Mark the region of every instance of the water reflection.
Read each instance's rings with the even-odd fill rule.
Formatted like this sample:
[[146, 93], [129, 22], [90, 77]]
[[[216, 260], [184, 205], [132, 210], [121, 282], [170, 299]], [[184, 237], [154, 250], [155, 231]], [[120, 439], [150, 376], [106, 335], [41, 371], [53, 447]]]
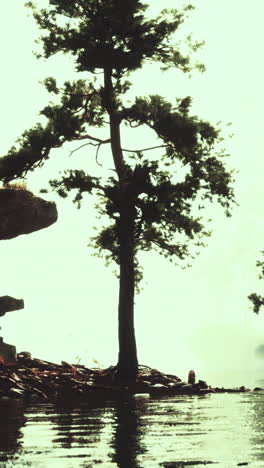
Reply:
[[20, 448], [22, 444], [23, 437], [21, 429], [24, 425], [26, 419], [24, 415], [24, 410], [22, 405], [16, 400], [9, 400], [5, 401], [1, 401], [0, 404], [0, 462], [4, 462], [11, 458]]
[[123, 401], [109, 402], [102, 407], [90, 407], [86, 405], [76, 408], [59, 408], [52, 405], [38, 405], [24, 408], [17, 402], [10, 402], [0, 406], [0, 468], [28, 466], [46, 468], [90, 468], [98, 465], [109, 468], [145, 468], [163, 466], [190, 466], [208, 463], [217, 463], [221, 466], [233, 466], [249, 463], [251, 467], [260, 466], [264, 459], [264, 392], [247, 394], [215, 395], [204, 397], [179, 397], [164, 399], [151, 399], [143, 397], [129, 398]]
[[252, 435], [251, 439], [253, 455], [257, 460], [264, 461], [264, 409], [263, 396], [263, 392], [259, 392], [254, 394], [254, 402], [251, 406], [250, 416], [252, 431]]
[[143, 454], [146, 450], [142, 444], [142, 435], [144, 434], [145, 428], [142, 420], [142, 416], [146, 411], [146, 401], [142, 398], [131, 398], [127, 401], [120, 401], [115, 404], [114, 416], [116, 419], [115, 429], [111, 445], [114, 450], [114, 452], [111, 457], [113, 462], [115, 462], [118, 468], [140, 468], [138, 461], [138, 455]]
[[74, 441], [74, 435], [73, 431], [74, 423], [74, 419], [72, 414], [72, 410], [67, 410], [69, 411], [63, 410], [65, 411], [55, 415], [50, 418], [53, 426], [53, 430], [57, 432], [57, 436], [51, 440], [55, 444], [64, 448], [71, 448]]
[[60, 447], [69, 449], [73, 447], [95, 445], [100, 442], [101, 432], [105, 424], [103, 420], [104, 408], [99, 408], [93, 409], [83, 406], [82, 408], [72, 409], [61, 408], [55, 415], [51, 415], [50, 420], [52, 422], [53, 430], [57, 432], [57, 436], [52, 439], [53, 443]]

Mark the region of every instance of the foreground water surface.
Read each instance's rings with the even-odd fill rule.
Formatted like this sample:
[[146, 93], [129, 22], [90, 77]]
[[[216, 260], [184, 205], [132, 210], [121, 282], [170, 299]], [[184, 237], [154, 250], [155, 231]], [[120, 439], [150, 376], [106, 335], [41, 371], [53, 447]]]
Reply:
[[211, 463], [223, 467], [243, 466], [264, 467], [264, 391], [240, 394], [217, 394], [202, 396], [179, 396], [171, 398], [151, 399], [144, 395], [129, 398], [123, 401], [110, 402], [100, 407], [83, 406], [78, 408], [59, 408], [49, 404], [24, 407], [17, 401], [5, 401], [0, 403], [0, 467], [61, 467], [65, 468], [84, 467], [128, 468], [161, 467], [167, 468], [210, 465]]

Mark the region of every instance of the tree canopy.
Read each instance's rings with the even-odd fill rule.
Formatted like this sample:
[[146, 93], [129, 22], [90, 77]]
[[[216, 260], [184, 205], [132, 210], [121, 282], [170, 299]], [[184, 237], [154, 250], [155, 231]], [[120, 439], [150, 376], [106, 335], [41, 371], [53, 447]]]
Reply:
[[[45, 163], [53, 148], [58, 148], [68, 141], [90, 141], [99, 149], [102, 144], [114, 144], [110, 137], [102, 141], [90, 135], [90, 128], [107, 127], [106, 120], [110, 109], [114, 110], [118, 124], [125, 123], [130, 126], [148, 126], [159, 139], [163, 154], [157, 158], [139, 150], [128, 155], [125, 165], [115, 164], [117, 176], [111, 177], [103, 187], [99, 179], [84, 171], [70, 171], [59, 180], [50, 181], [52, 188], [65, 197], [70, 189], [78, 189], [75, 201], [79, 204], [85, 192], [97, 192], [104, 203], [101, 207], [113, 222], [100, 233], [96, 242], [101, 248], [109, 251], [114, 260], [118, 261], [117, 219], [118, 213], [118, 185], [120, 177], [126, 180], [127, 188], [134, 200], [136, 213], [136, 248], [146, 250], [154, 248], [167, 256], [175, 255], [181, 258], [188, 256], [187, 239], [192, 240], [208, 234], [200, 217], [193, 217], [191, 211], [195, 200], [216, 200], [228, 211], [233, 202], [232, 175], [225, 167], [218, 148], [220, 133], [218, 128], [190, 113], [191, 98], [177, 99], [174, 105], [159, 95], [137, 97], [133, 105], [127, 107], [122, 102], [122, 96], [129, 92], [132, 85], [126, 78], [148, 60], [159, 62], [165, 68], [176, 67], [187, 73], [191, 68], [191, 57], [183, 54], [175, 47], [174, 34], [193, 7], [189, 5], [182, 10], [163, 10], [158, 18], [148, 19], [144, 16], [147, 6], [138, 1], [68, 0], [63, 2], [50, 0], [48, 8], [39, 10], [32, 2], [28, 4], [40, 29], [45, 32], [40, 38], [43, 48], [42, 56], [47, 58], [59, 52], [73, 55], [78, 71], [93, 73], [111, 69], [113, 83], [102, 83], [101, 77], [66, 81], [61, 88], [53, 77], [46, 78], [43, 83], [48, 91], [61, 101], [49, 104], [39, 113], [47, 119], [46, 125], [38, 124], [24, 133], [8, 154], [0, 159], [0, 177], [5, 183], [15, 178], [25, 177], [28, 172]], [[178, 182], [179, 163], [184, 168], [185, 176]], [[184, 234], [184, 241], [176, 241], [179, 233]], [[109, 95], [110, 87], [114, 94]]]

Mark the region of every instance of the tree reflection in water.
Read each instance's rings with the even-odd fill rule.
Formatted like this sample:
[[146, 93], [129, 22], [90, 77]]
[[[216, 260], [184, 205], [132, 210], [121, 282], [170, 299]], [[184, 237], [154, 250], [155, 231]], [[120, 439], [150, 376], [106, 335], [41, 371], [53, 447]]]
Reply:
[[115, 406], [114, 416], [116, 419], [116, 424], [111, 445], [115, 452], [111, 455], [112, 461], [116, 463], [118, 468], [139, 468], [140, 466], [137, 459], [138, 455], [143, 453], [147, 450], [142, 446], [141, 441], [144, 431], [142, 416], [146, 411], [145, 399], [143, 398], [130, 398], [126, 401], [116, 401]]
[[14, 455], [20, 449], [22, 445], [23, 435], [21, 429], [25, 423], [24, 409], [22, 403], [17, 400], [8, 400], [0, 403], [0, 462], [4, 462], [12, 459], [12, 455]]
[[104, 426], [102, 419], [104, 408], [92, 408], [86, 405], [82, 406], [82, 407], [73, 409], [73, 408], [62, 407], [57, 409], [56, 413], [50, 416], [53, 428], [57, 432], [57, 436], [51, 441], [56, 445], [63, 448], [69, 449], [73, 447], [90, 446], [94, 446], [99, 443], [101, 435], [101, 431]]
[[192, 464], [219, 463], [223, 466], [240, 465], [253, 461], [262, 466], [264, 458], [264, 392], [250, 392], [245, 394], [217, 395], [208, 398], [150, 399], [141, 396], [127, 398], [123, 400], [107, 402], [99, 407], [84, 405], [77, 407], [55, 407], [51, 404], [31, 405], [24, 410], [22, 403], [10, 400], [0, 404], [0, 466], [41, 466], [46, 467], [55, 466], [59, 468], [78, 467], [112, 466], [116, 468], [140, 468], [144, 466], [156, 466], [156, 460], [163, 466], [186, 466]]

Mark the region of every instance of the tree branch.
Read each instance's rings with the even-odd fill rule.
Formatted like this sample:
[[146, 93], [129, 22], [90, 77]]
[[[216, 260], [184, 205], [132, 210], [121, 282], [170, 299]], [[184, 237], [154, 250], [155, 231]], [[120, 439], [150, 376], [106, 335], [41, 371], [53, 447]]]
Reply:
[[74, 153], [86, 146], [91, 145], [95, 147], [97, 147], [96, 154], [96, 158], [95, 156], [96, 162], [97, 164], [102, 167], [102, 165], [98, 160], [98, 156], [100, 148], [103, 143], [104, 142], [97, 143], [97, 144], [90, 142], [88, 142], [71, 151], [70, 152], [69, 156], [71, 157], [73, 154]]
[[90, 145], [95, 146], [99, 146], [90, 142], [89, 142], [87, 143], [86, 143], [78, 147], [71, 151], [70, 152], [69, 156], [71, 157], [73, 153], [74, 153], [86, 146]]
[[103, 164], [99, 163], [98, 158], [100, 148], [102, 144], [103, 143], [99, 143], [97, 146], [96, 155], [96, 163], [100, 166], [102, 167], [102, 165]]
[[102, 139], [95, 137], [92, 136], [87, 134], [88, 135], [81, 136], [73, 139], [76, 140], [82, 140], [89, 139], [97, 142], [101, 144], [111, 143], [111, 139], [102, 140]]
[[138, 153], [146, 151], [149, 151], [155, 149], [162, 148], [166, 147], [164, 148], [171, 146], [169, 145], [159, 145], [157, 146], [149, 147], [147, 148], [134, 150], [132, 149], [126, 149], [122, 148], [122, 151], [129, 152], [133, 152]]

